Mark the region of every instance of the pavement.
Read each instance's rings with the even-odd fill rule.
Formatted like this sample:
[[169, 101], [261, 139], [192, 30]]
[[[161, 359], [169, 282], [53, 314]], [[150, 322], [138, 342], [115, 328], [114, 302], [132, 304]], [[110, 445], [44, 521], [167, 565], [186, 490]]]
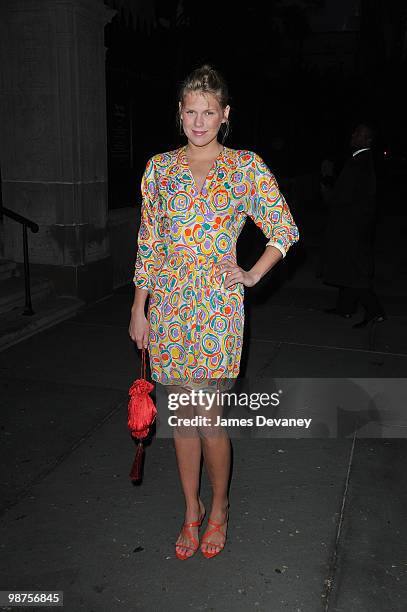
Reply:
[[[176, 559], [174, 544], [183, 520], [183, 505], [172, 441], [158, 425], [156, 435], [147, 448], [143, 484], [134, 487], [128, 477], [135, 449], [127, 429], [127, 390], [139, 371], [139, 356], [127, 332], [134, 287], [128, 286], [66, 320], [0, 352], [1, 394], [1, 459], [0, 590], [63, 590], [65, 612], [161, 611], [184, 610], [287, 612], [405, 612], [407, 597], [407, 563], [404, 532], [407, 501], [405, 475], [407, 466], [406, 419], [407, 324], [403, 278], [388, 280], [386, 273], [379, 288], [389, 319], [372, 328], [353, 330], [351, 321], [324, 314], [322, 309], [333, 305], [335, 290], [322, 284], [317, 275], [318, 254], [309, 241], [308, 248], [298, 248], [257, 287], [247, 293], [246, 336], [241, 382], [252, 390], [281, 389], [283, 401], [272, 417], [312, 415], [314, 425], [308, 431], [271, 428], [232, 431], [233, 460], [228, 537], [223, 553], [207, 561], [199, 552], [185, 563]], [[205, 504], [210, 504], [210, 487], [204, 471], [201, 492]]]

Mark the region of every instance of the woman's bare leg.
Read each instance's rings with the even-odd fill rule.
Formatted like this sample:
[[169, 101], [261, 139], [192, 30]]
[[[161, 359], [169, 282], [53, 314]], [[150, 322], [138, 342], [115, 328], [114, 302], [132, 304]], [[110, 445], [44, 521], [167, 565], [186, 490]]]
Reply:
[[[201, 444], [199, 436], [192, 438], [186, 438], [178, 435], [174, 431], [174, 442], [181, 483], [185, 499], [186, 507], [184, 522], [188, 523], [196, 521], [200, 519], [204, 511], [204, 507], [199, 495], [199, 482], [201, 455]], [[178, 552], [182, 555], [189, 555], [193, 554], [193, 550], [183, 548], [183, 544], [190, 546], [193, 544], [182, 530], [176, 544]], [[198, 541], [198, 527], [191, 527], [188, 531]]]
[[[199, 519], [202, 515], [204, 511], [204, 506], [199, 496], [199, 488], [201, 457], [202, 452], [201, 441], [197, 429], [193, 427], [179, 427], [174, 428], [173, 437], [180, 479], [185, 499], [186, 509], [184, 523], [193, 522]], [[193, 554], [193, 550], [184, 548], [182, 544], [191, 546], [191, 542], [182, 530], [176, 544], [177, 549], [180, 554], [189, 556]], [[177, 410], [177, 416], [189, 417], [194, 416], [190, 406], [185, 406]], [[182, 393], [188, 392], [187, 389], [173, 386], [168, 388], [169, 392]], [[198, 540], [198, 527], [193, 527], [188, 530], [194, 538]]]
[[[213, 496], [210, 517], [214, 522], [222, 523], [226, 520], [228, 505], [228, 487], [230, 472], [230, 461], [231, 453], [230, 440], [226, 432], [222, 435], [202, 438], [205, 465], [212, 487]], [[226, 535], [226, 525], [218, 531], [215, 531], [208, 539], [215, 544], [220, 544], [217, 546], [202, 543], [202, 549], [211, 552], [218, 552], [220, 548], [224, 543]], [[208, 525], [208, 532], [214, 526]]]
[[[219, 523], [223, 523], [226, 519], [228, 507], [228, 488], [230, 475], [231, 459], [231, 446], [229, 436], [226, 430], [223, 426], [215, 426], [211, 425], [210, 427], [199, 427], [199, 432], [202, 442], [202, 447], [205, 465], [212, 487], [212, 506], [209, 518], [215, 522]], [[201, 549], [210, 552], [218, 552], [225, 541], [226, 535], [226, 525], [219, 530], [221, 531], [216, 531], [207, 538], [214, 544], [212, 545], [202, 542]], [[206, 411], [202, 405], [198, 411], [201, 414], [205, 414], [211, 417], [213, 423], [215, 423], [217, 416], [222, 416], [223, 410], [221, 403], [215, 402], [210, 410]], [[214, 526], [208, 525], [207, 531], [212, 530]]]

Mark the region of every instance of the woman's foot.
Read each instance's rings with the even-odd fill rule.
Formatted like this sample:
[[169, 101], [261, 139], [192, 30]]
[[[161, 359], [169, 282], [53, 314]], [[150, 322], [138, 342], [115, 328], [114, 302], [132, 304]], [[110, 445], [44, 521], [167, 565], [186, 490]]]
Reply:
[[201, 550], [205, 557], [210, 558], [220, 553], [224, 547], [226, 540], [226, 535], [228, 519], [229, 506], [227, 505], [217, 510], [212, 508], [211, 514], [208, 520], [208, 525], [204, 535], [203, 536], [201, 542]]
[[187, 507], [185, 515], [185, 520], [182, 528], [176, 543], [176, 556], [180, 559], [185, 560], [194, 554], [199, 547], [198, 534], [199, 528], [203, 520], [205, 513], [205, 508], [200, 498], [196, 506]]

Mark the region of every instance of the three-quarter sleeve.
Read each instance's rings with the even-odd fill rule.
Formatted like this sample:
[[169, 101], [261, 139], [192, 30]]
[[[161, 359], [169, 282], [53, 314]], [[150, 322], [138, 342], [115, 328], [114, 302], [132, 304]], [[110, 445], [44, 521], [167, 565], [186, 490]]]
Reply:
[[141, 182], [142, 203], [141, 212], [141, 221], [138, 236], [138, 246], [133, 281], [134, 285], [139, 288], [149, 290], [153, 286], [155, 265], [163, 243], [162, 239], [160, 222], [158, 214], [158, 193], [153, 158], [148, 161]]
[[273, 246], [280, 250], [284, 258], [288, 250], [299, 238], [299, 231], [294, 221], [289, 208], [282, 194], [279, 189], [276, 179], [261, 157], [254, 153], [253, 156], [253, 162], [250, 168], [250, 178], [251, 190], [248, 196], [246, 213], [262, 231], [269, 240], [266, 246]]

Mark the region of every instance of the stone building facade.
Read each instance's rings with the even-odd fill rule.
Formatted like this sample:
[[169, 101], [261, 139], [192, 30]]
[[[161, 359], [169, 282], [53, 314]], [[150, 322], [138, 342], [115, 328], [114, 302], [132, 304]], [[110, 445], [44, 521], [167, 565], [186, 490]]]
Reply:
[[[41, 231], [28, 237], [31, 269], [52, 280], [58, 294], [78, 297], [86, 301], [92, 301], [110, 293], [114, 284], [108, 232], [105, 65], [104, 26], [116, 13], [104, 5], [103, 0], [4, 0], [0, 6], [0, 43], [1, 47], [0, 90], [1, 117], [0, 126], [0, 155], [3, 205], [39, 224]], [[21, 225], [3, 216], [1, 257], [22, 263], [23, 255]]]

